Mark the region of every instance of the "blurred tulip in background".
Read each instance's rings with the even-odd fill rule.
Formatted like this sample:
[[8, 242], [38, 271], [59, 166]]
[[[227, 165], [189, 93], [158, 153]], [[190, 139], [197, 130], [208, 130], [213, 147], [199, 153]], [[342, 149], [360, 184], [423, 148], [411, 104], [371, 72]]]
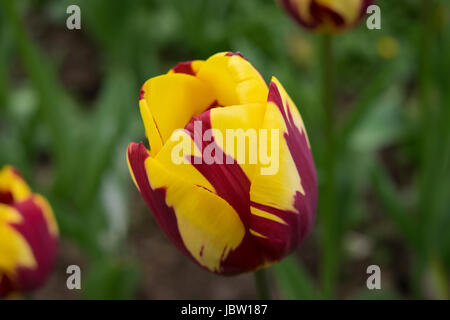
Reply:
[[33, 193], [18, 171], [14, 167], [6, 166], [0, 170], [0, 298], [5, 296], [26, 293], [42, 285], [45, 281], [52, 269], [56, 258], [58, 245], [58, 227], [51, 208], [46, 199], [37, 194]]

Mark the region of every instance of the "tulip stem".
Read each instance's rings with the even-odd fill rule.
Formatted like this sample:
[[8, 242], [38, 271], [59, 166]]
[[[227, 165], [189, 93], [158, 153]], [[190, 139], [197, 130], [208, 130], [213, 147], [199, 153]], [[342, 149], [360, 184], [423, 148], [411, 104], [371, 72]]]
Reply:
[[[441, 257], [439, 251], [435, 251], [435, 246], [433, 242], [435, 238], [433, 234], [439, 220], [439, 195], [437, 191], [441, 182], [441, 177], [445, 177], [444, 171], [445, 166], [442, 154], [444, 139], [443, 128], [447, 126], [445, 109], [433, 98], [435, 82], [433, 72], [433, 47], [438, 40], [440, 42], [438, 25], [436, 23], [436, 15], [438, 7], [438, 2], [433, 0], [422, 0], [422, 25], [420, 39], [418, 43], [418, 94], [421, 125], [418, 129], [417, 141], [421, 151], [419, 178], [418, 212], [417, 213], [418, 223], [416, 223], [419, 245], [415, 248], [417, 252], [413, 272], [413, 289], [416, 299], [424, 298], [423, 287], [424, 278], [429, 273], [431, 279], [435, 279], [436, 283], [434, 287], [436, 296], [440, 299], [448, 299], [449, 294], [448, 285], [448, 277], [445, 271], [441, 266]], [[441, 68], [445, 69], [445, 64], [440, 64]], [[445, 285], [439, 287], [440, 283]]]
[[[332, 142], [333, 142], [334, 120], [334, 66], [333, 43], [331, 35], [324, 35], [322, 39], [321, 48], [322, 85], [322, 102], [324, 106], [325, 114], [325, 126], [327, 142]], [[331, 143], [328, 145], [331, 146]]]
[[321, 279], [324, 298], [333, 298], [338, 272], [339, 242], [336, 215], [335, 160], [335, 121], [334, 98], [335, 93], [334, 70], [333, 39], [331, 35], [324, 35], [320, 44], [321, 82], [321, 87], [322, 102], [324, 110], [324, 122], [325, 146], [324, 152], [325, 156], [323, 163], [324, 169], [323, 197], [321, 213], [321, 223], [322, 227], [321, 234], [322, 258], [321, 269]]
[[259, 299], [264, 300], [270, 300], [271, 298], [269, 281], [268, 272], [264, 269], [260, 269], [255, 272], [254, 273], [255, 283], [257, 294], [258, 292]]

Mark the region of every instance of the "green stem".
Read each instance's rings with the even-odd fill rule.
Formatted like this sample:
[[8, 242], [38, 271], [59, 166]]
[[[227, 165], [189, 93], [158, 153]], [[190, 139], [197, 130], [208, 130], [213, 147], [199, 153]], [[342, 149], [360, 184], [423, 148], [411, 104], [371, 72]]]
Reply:
[[259, 299], [264, 300], [269, 300], [271, 299], [270, 288], [268, 277], [268, 272], [264, 269], [260, 269], [253, 273], [255, 274], [254, 275], [256, 288], [257, 294], [258, 292]]
[[337, 223], [336, 217], [335, 170], [335, 136], [334, 81], [334, 65], [333, 44], [331, 35], [324, 35], [321, 42], [320, 51], [320, 57], [322, 73], [321, 76], [321, 92], [323, 105], [325, 113], [324, 122], [325, 143], [324, 172], [324, 181], [322, 197], [323, 197], [321, 215], [322, 232], [321, 237], [322, 252], [321, 275], [323, 293], [325, 298], [332, 298], [334, 294], [338, 272], [338, 264], [339, 250]]
[[421, 38], [418, 44], [418, 94], [421, 118], [421, 126], [418, 132], [418, 141], [420, 146], [421, 158], [419, 180], [419, 202], [416, 228], [419, 238], [414, 269], [413, 291], [416, 298], [423, 298], [423, 290], [422, 285], [425, 271], [427, 270], [429, 262], [430, 234], [430, 224], [435, 216], [434, 199], [434, 187], [436, 178], [436, 168], [438, 167], [435, 162], [440, 157], [436, 157], [433, 151], [437, 151], [434, 144], [436, 130], [433, 124], [433, 110], [431, 107], [430, 95], [431, 73], [431, 51], [433, 31], [432, 28], [432, 14], [434, 6], [433, 0], [422, 0], [422, 31]]
[[324, 106], [326, 123], [325, 124], [327, 142], [332, 143], [334, 139], [334, 79], [334, 67], [333, 40], [331, 35], [324, 35], [321, 42], [321, 53], [322, 75], [321, 82], [322, 80], [322, 102]]
[[[417, 228], [420, 239], [420, 244], [417, 264], [422, 267], [417, 274], [414, 286], [416, 298], [423, 298], [423, 279], [428, 271], [434, 281], [435, 295], [441, 299], [449, 299], [448, 275], [446, 269], [442, 267], [442, 252], [439, 251], [434, 234], [441, 220], [440, 216], [442, 213], [440, 205], [442, 196], [439, 191], [447, 182], [445, 167], [446, 134], [448, 125], [448, 110], [444, 93], [442, 99], [442, 103], [435, 99], [433, 90], [440, 81], [434, 78], [434, 60], [433, 52], [440, 42], [439, 35], [440, 31], [435, 24], [436, 13], [440, 2], [433, 0], [422, 0], [422, 32], [418, 50], [418, 78], [421, 127], [418, 133], [421, 150], [421, 163], [419, 181], [419, 199]], [[439, 63], [441, 69], [446, 70], [446, 60], [442, 59]]]

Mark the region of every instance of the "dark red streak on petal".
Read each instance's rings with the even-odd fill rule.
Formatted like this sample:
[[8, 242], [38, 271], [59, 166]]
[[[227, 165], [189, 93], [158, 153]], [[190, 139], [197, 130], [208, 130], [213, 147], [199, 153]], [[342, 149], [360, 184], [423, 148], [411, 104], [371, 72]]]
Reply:
[[182, 73], [191, 75], [195, 76], [196, 74], [192, 67], [192, 61], [185, 61], [187, 62], [182, 62], [177, 64], [176, 66], [172, 68], [173, 72], [178, 73]]
[[[216, 191], [218, 195], [228, 202], [237, 212], [246, 227], [248, 226], [249, 210], [250, 196], [249, 198], [250, 181], [238, 163], [228, 155], [222, 151], [223, 156], [222, 160], [222, 164], [215, 163], [211, 164], [207, 164], [203, 161], [197, 165], [193, 155], [190, 160], [193, 166], [209, 181]], [[209, 144], [215, 144], [217, 150], [219, 147], [212, 136], [211, 141], [204, 141], [200, 136], [198, 140], [194, 138], [194, 121], [201, 121], [202, 125], [201, 137], [207, 130], [211, 129], [210, 109], [199, 116], [193, 118], [189, 124], [185, 128], [195, 142], [202, 141], [202, 144], [197, 146], [202, 150]]]
[[[249, 231], [251, 222], [250, 203], [250, 181], [239, 164], [222, 150], [223, 157], [222, 164], [215, 163], [211, 164], [202, 163], [196, 165], [193, 157], [190, 159], [193, 166], [209, 181], [216, 191], [217, 195], [227, 201], [238, 214], [246, 230], [244, 237], [241, 243], [236, 249], [229, 252], [227, 257], [224, 257], [225, 249], [222, 254], [220, 274], [231, 275], [253, 270], [264, 263], [265, 261], [276, 260], [278, 256], [277, 252], [267, 250], [266, 246], [253, 236]], [[207, 111], [201, 115], [192, 119], [191, 123], [186, 126], [186, 130], [190, 135], [194, 140], [193, 121], [202, 121], [202, 135], [207, 130], [211, 128], [210, 111]], [[216, 144], [212, 137], [212, 141], [202, 141], [201, 149], [211, 143]]]
[[12, 193], [8, 191], [4, 192], [5, 191], [0, 191], [0, 203], [7, 204], [12, 204], [14, 200]]
[[217, 100], [214, 100], [211, 104], [206, 110], [210, 110], [216, 108], [223, 107], [223, 106], [219, 104]]
[[150, 185], [145, 167], [145, 161], [149, 156], [145, 146], [141, 143], [131, 143], [127, 150], [131, 169], [132, 169], [136, 182], [143, 197], [154, 216], [159, 226], [165, 233], [169, 240], [174, 243], [177, 248], [186, 255], [191, 258], [193, 257], [186, 248], [179, 233], [176, 216], [173, 208], [166, 205], [165, 199], [166, 189], [160, 188], [153, 190]]
[[17, 285], [14, 283], [12, 281], [8, 276], [3, 275], [1, 279], [0, 280], [0, 299], [7, 296], [9, 294], [18, 290]]
[[228, 52], [224, 55], [227, 56], [231, 57], [234, 56], [238, 56], [247, 61], [249, 60], [243, 56], [241, 52], [237, 51], [238, 52]]
[[[145, 169], [144, 163], [148, 155], [146, 148], [143, 144], [131, 143], [128, 149], [128, 156], [133, 173], [142, 195], [160, 227], [165, 233], [169, 240], [174, 243], [177, 248], [198, 264], [198, 262], [190, 253], [186, 248], [180, 235], [177, 225], [176, 216], [173, 208], [166, 205], [165, 200], [165, 189], [160, 188], [155, 190], [151, 189]], [[261, 264], [264, 260], [263, 252], [253, 237], [246, 233], [244, 240], [237, 250], [230, 253], [222, 265], [222, 269], [216, 272], [225, 275], [235, 274], [254, 269]], [[246, 218], [248, 221], [249, 211], [249, 198], [246, 209], [244, 209], [244, 203], [238, 203], [242, 200], [235, 189], [229, 185], [229, 181], [224, 178], [224, 168], [215, 167], [210, 173], [204, 166], [209, 166], [205, 164], [203, 166], [197, 167], [211, 179], [210, 181], [225, 198], [230, 199], [235, 195], [239, 198], [231, 200], [237, 211], [248, 216]], [[242, 173], [237, 172], [233, 174], [240, 175], [240, 179], [248, 179], [242, 175]], [[231, 174], [226, 172], [227, 178], [235, 179], [237, 178], [230, 178]], [[231, 189], [233, 193], [226, 193], [226, 189]], [[204, 248], [200, 250], [200, 255], [203, 255]], [[248, 186], [250, 184], [244, 182], [243, 184]], [[226, 183], [229, 188], [224, 188]], [[241, 185], [235, 185], [236, 189]]]
[[281, 113], [286, 124], [287, 130], [284, 136], [286, 142], [301, 179], [301, 183], [306, 196], [304, 196], [298, 192], [295, 196], [294, 202], [294, 206], [298, 211], [300, 215], [307, 215], [303, 222], [306, 223], [305, 230], [309, 230], [313, 223], [316, 211], [317, 201], [317, 178], [316, 171], [311, 151], [308, 144], [305, 132], [296, 126], [287, 101], [286, 102], [287, 115], [285, 111], [280, 93], [275, 83], [271, 83], [268, 100], [276, 105]]
[[[252, 236], [253, 242], [258, 242], [259, 246], [254, 245], [251, 247], [247, 241], [235, 251], [246, 252], [240, 257], [238, 256], [234, 257], [239, 263], [236, 264], [242, 263], [242, 257], [253, 256], [252, 250], [263, 247], [261, 255], [264, 259], [261, 261], [270, 261], [279, 260], [289, 254], [299, 246], [311, 229], [315, 217], [317, 198], [317, 188], [316, 173], [310, 149], [304, 132], [296, 127], [290, 110], [286, 113], [284, 109], [282, 100], [278, 89], [274, 83], [271, 83], [268, 100], [276, 104], [283, 117], [287, 127], [287, 131], [284, 137], [301, 178], [301, 182], [305, 192], [305, 197], [297, 190], [291, 201], [296, 212], [285, 210], [281, 210], [274, 207], [253, 202], [250, 205], [255, 208], [264, 211], [282, 219], [283, 223], [255, 215], [251, 215], [250, 222], [250, 228], [265, 237]], [[233, 257], [233, 251], [229, 257]]]
[[287, 127], [288, 131], [284, 136], [290, 151], [293, 157], [294, 162], [301, 178], [301, 183], [305, 192], [305, 196], [304, 196], [298, 192], [293, 206], [299, 205], [301, 201], [297, 198], [304, 197], [306, 207], [303, 208], [308, 215], [308, 220], [311, 224], [313, 222], [317, 204], [317, 196], [318, 192], [317, 187], [317, 176], [312, 153], [309, 147], [305, 132], [296, 128], [287, 100], [286, 102], [288, 115], [288, 125]]
[[258, 203], [251, 202], [251, 206], [258, 209], [269, 213], [282, 219], [285, 223], [274, 221], [255, 215], [251, 215], [251, 228], [267, 237], [267, 239], [262, 238], [258, 239], [277, 260], [289, 254], [298, 247], [298, 246], [304, 239], [308, 233], [312, 225], [311, 221], [304, 205], [306, 202], [303, 196], [297, 191], [294, 197], [294, 207], [300, 212], [294, 212], [286, 210], [282, 210], [269, 206]]

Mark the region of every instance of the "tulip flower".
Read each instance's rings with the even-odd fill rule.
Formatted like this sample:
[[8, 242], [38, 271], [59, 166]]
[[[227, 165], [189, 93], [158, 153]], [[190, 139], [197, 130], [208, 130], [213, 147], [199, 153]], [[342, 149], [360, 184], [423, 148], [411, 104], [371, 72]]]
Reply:
[[306, 28], [326, 33], [333, 33], [345, 30], [357, 24], [366, 13], [367, 9], [375, 0], [279, 0], [282, 6], [295, 21]]
[[44, 283], [52, 268], [56, 257], [58, 242], [58, 227], [49, 203], [41, 196], [33, 193], [18, 171], [9, 166], [7, 166], [0, 170], [0, 298], [14, 294], [18, 294], [31, 291]]
[[[257, 270], [279, 261], [297, 249], [311, 229], [314, 222], [317, 202], [317, 184], [315, 167], [305, 127], [296, 106], [277, 79], [273, 77], [269, 87], [259, 72], [239, 53], [224, 52], [216, 54], [204, 61], [181, 62], [166, 74], [149, 79], [142, 87], [139, 102], [140, 110], [149, 144], [150, 151], [141, 143], [130, 143], [127, 152], [127, 159], [133, 180], [161, 228], [178, 249], [205, 269], [218, 274], [230, 275]], [[228, 131], [247, 133], [248, 142], [244, 145], [237, 143], [229, 148]], [[181, 160], [174, 156], [181, 150], [180, 143], [189, 151]], [[256, 149], [251, 147], [250, 140], [260, 142]], [[201, 159], [208, 154], [214, 159]]]

